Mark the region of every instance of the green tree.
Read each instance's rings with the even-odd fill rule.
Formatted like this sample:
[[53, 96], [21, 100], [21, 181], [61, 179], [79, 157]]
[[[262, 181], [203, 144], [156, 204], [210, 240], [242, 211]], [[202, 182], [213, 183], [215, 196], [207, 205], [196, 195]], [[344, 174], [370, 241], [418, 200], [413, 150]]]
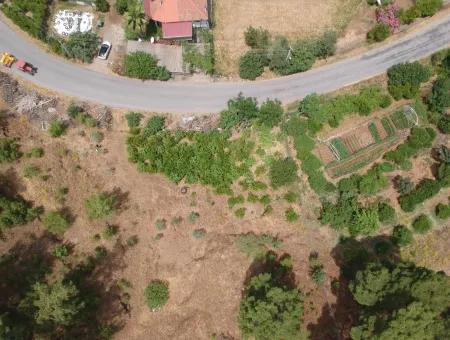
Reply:
[[437, 125], [440, 131], [446, 134], [450, 134], [450, 115], [446, 114], [444, 114], [439, 120]]
[[115, 212], [116, 208], [117, 200], [114, 194], [109, 193], [105, 192], [100, 192], [102, 193], [95, 194], [91, 196], [85, 201], [85, 205], [89, 218], [94, 219], [104, 218], [109, 216]]
[[412, 226], [412, 227], [415, 232], [423, 234], [429, 231], [432, 227], [432, 222], [428, 216], [423, 214], [419, 216], [413, 221]]
[[391, 95], [397, 100], [403, 97], [409, 99], [414, 97], [418, 94], [419, 88], [421, 83], [427, 81], [431, 75], [431, 71], [429, 67], [423, 65], [418, 62], [414, 62], [412, 63], [403, 63], [395, 65], [389, 68], [387, 72], [388, 76], [388, 89]]
[[135, 112], [128, 112], [125, 116], [128, 126], [130, 129], [134, 128], [139, 127], [141, 120], [143, 116], [141, 113]]
[[244, 124], [248, 123], [253, 119], [258, 117], [259, 113], [258, 105], [256, 99], [252, 97], [244, 97], [241, 92], [237, 97], [229, 100], [227, 105], [227, 109], [220, 113], [220, 127], [224, 129], [229, 129], [236, 126], [240, 124]]
[[134, 32], [138, 33], [139, 35], [143, 35], [146, 29], [148, 22], [147, 18], [145, 14], [142, 2], [136, 0], [130, 1], [127, 6], [126, 19], [126, 26]]
[[449, 106], [450, 108], [450, 77], [439, 77], [433, 84], [432, 90], [428, 97], [428, 102], [430, 110], [435, 111], [440, 113], [444, 113]]
[[244, 33], [245, 41], [247, 45], [248, 46], [252, 48], [259, 49], [265, 49], [269, 46], [270, 38], [270, 33], [266, 30], [262, 28], [254, 28], [250, 25]]
[[118, 13], [122, 15], [126, 12], [127, 12], [128, 8], [128, 3], [129, 5], [130, 0], [116, 0], [115, 4], [115, 8]]
[[58, 281], [52, 284], [42, 283], [39, 282], [33, 285], [31, 292], [28, 293], [26, 299], [22, 302], [22, 306], [26, 309], [30, 310], [37, 324], [51, 324], [55, 326], [64, 326], [73, 324], [77, 319], [86, 304], [80, 300], [78, 288], [71, 282], [65, 283], [62, 281]]
[[350, 234], [353, 236], [362, 235], [368, 235], [372, 234], [378, 230], [379, 226], [378, 222], [379, 218], [378, 213], [376, 208], [360, 208], [355, 211], [351, 224], [348, 226]]
[[4, 229], [13, 227], [19, 225], [23, 225], [35, 219], [39, 215], [39, 210], [31, 207], [29, 203], [20, 198], [12, 199], [5, 197], [0, 195], [0, 232]]
[[240, 57], [239, 66], [239, 76], [243, 79], [254, 80], [258, 77], [264, 72], [264, 68], [267, 64], [267, 58], [264, 54], [259, 51], [250, 50]]
[[165, 117], [161, 116], [153, 116], [148, 119], [148, 120], [145, 127], [143, 132], [145, 136], [150, 136], [155, 134], [165, 129]]
[[91, 32], [77, 32], [70, 35], [68, 39], [63, 45], [63, 51], [66, 57], [78, 60], [82, 62], [88, 63], [92, 63], [93, 60], [97, 53], [99, 41], [99, 39], [97, 35]]
[[291, 289], [276, 281], [271, 273], [263, 273], [252, 278], [246, 288], [245, 295], [240, 304], [239, 319], [239, 326], [245, 338], [253, 337], [257, 340], [286, 339], [298, 339], [300, 336], [300, 319], [303, 313], [302, 299], [300, 293], [297, 289]]
[[169, 291], [168, 286], [166, 283], [159, 281], [152, 281], [146, 288], [144, 293], [146, 302], [149, 308], [153, 310], [159, 309], [164, 306], [167, 302], [169, 297]]

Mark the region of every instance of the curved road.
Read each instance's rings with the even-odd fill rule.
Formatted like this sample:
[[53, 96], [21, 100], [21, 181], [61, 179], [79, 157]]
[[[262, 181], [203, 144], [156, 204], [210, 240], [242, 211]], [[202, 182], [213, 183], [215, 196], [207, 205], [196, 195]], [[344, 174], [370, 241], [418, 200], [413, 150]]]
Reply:
[[139, 81], [98, 73], [69, 63], [48, 54], [0, 21], [0, 51], [7, 51], [30, 62], [40, 70], [34, 77], [15, 71], [18, 75], [39, 85], [69, 95], [115, 107], [121, 107], [156, 112], [191, 113], [206, 113], [217, 112], [223, 109], [229, 99], [242, 92], [247, 96], [253, 96], [261, 100], [268, 98], [277, 98], [286, 103], [299, 99], [312, 92], [324, 93], [332, 91], [349, 84], [355, 83], [382, 73], [393, 64], [420, 59], [440, 49], [450, 45], [450, 17], [446, 17], [402, 38], [392, 43], [370, 51], [362, 55], [314, 69], [307, 72], [276, 79], [251, 82], [223, 82], [201, 83], [188, 81], [174, 82]]

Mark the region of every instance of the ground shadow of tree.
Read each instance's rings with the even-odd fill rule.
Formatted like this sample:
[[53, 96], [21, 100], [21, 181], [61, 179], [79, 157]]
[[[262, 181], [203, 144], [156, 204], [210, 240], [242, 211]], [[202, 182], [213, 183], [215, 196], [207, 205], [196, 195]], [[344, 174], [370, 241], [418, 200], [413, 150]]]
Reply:
[[80, 292], [81, 297], [87, 304], [82, 326], [79, 324], [67, 331], [66, 337], [73, 338], [98, 338], [100, 330], [106, 328], [116, 331], [120, 330], [125, 324], [125, 316], [129, 315], [130, 307], [127, 301], [124, 297], [124, 293], [119, 287], [115, 278], [117, 273], [122, 271], [126, 266], [124, 259], [127, 248], [119, 237], [111, 251], [105, 253], [97, 251], [97, 255], [90, 255], [83, 261], [74, 266], [66, 275], [65, 280], [70, 281], [76, 284]]
[[18, 241], [10, 248], [8, 252], [2, 255], [0, 261], [0, 314], [7, 313], [19, 318], [23, 318], [17, 311], [18, 305], [34, 283], [42, 280], [45, 276], [51, 272], [54, 261], [54, 256], [52, 256], [51, 251], [56, 243], [56, 239], [51, 235], [47, 233], [37, 237], [33, 235], [28, 239]]
[[340, 276], [334, 285], [332, 282], [332, 292], [336, 297], [336, 303], [331, 305], [324, 305], [321, 314], [316, 324], [309, 324], [307, 327], [310, 332], [311, 339], [316, 340], [333, 340], [350, 339], [350, 330], [358, 321], [360, 311], [358, 305], [354, 300], [348, 286], [349, 282], [355, 277], [357, 271], [364, 269], [367, 263], [377, 260], [383, 262], [387, 261], [398, 262], [400, 259], [399, 248], [391, 242], [390, 236], [378, 236], [374, 237], [368, 237], [360, 240], [356, 240], [352, 238], [342, 238], [335, 248], [331, 252], [333, 259], [340, 269]]
[[9, 198], [13, 198], [18, 196], [20, 192], [27, 190], [21, 178], [17, 173], [15, 169], [11, 167], [5, 171], [0, 174], [0, 194]]

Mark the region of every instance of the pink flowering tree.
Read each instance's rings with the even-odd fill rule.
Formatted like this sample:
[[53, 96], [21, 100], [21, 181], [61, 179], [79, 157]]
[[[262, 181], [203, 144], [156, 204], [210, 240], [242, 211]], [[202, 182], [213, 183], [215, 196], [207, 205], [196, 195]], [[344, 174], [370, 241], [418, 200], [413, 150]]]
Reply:
[[394, 33], [398, 32], [400, 25], [400, 19], [396, 16], [398, 9], [397, 5], [391, 4], [384, 7], [377, 8], [376, 11], [376, 18], [378, 23], [382, 23], [387, 25], [389, 26], [392, 33]]

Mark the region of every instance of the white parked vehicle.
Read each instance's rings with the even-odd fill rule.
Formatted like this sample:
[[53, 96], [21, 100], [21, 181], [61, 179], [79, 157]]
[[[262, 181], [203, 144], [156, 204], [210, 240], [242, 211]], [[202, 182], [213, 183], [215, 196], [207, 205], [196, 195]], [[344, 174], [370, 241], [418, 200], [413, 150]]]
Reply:
[[104, 41], [101, 45], [98, 55], [98, 58], [101, 59], [105, 60], [107, 59], [112, 47], [112, 45], [110, 42], [106, 41]]

